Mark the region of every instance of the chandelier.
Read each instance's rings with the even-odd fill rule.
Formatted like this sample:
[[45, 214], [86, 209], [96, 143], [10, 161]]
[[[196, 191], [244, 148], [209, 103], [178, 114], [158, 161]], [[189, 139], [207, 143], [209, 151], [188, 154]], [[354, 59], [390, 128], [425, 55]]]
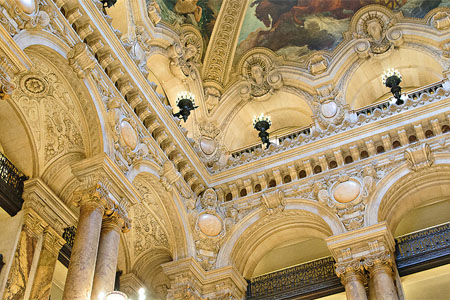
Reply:
[[186, 123], [188, 116], [189, 116], [191, 111], [199, 107], [195, 105], [195, 99], [193, 94], [189, 92], [184, 92], [177, 95], [176, 104], [178, 106], [179, 110], [179, 112], [174, 114], [173, 115], [178, 118], [182, 118]]
[[266, 116], [265, 117], [263, 113], [262, 114], [253, 118], [253, 125], [255, 129], [259, 132], [258, 136], [260, 137], [263, 144], [266, 144], [266, 147], [269, 147], [270, 143], [269, 138], [269, 134], [267, 131], [270, 127], [272, 123], [270, 119], [270, 116]]
[[401, 87], [398, 85], [400, 84], [402, 80], [402, 76], [399, 71], [398, 71], [394, 69], [387, 69], [382, 76], [382, 81], [385, 86], [391, 88], [391, 92], [395, 98], [396, 100], [396, 105], [400, 105], [404, 104], [404, 102], [401, 98]]

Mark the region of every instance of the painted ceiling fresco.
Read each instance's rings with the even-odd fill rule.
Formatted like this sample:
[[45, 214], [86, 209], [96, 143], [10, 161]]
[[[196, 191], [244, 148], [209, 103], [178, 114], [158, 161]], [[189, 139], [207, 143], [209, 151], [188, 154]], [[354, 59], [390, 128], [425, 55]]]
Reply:
[[164, 21], [171, 24], [191, 24], [197, 27], [203, 36], [203, 40], [205, 45], [204, 49], [205, 49], [213, 30], [223, 0], [156, 0], [161, 9], [161, 16]]
[[279, 55], [283, 55], [290, 60], [295, 60], [315, 50], [333, 50], [343, 39], [342, 34], [348, 30], [351, 18], [356, 11], [369, 4], [380, 4], [396, 11], [401, 11], [405, 17], [423, 18], [428, 11], [440, 6], [450, 7], [450, 0], [252, 0], [249, 4], [239, 38], [238, 46], [236, 50], [235, 60], [239, 59], [245, 52], [255, 47], [265, 47], [271, 49]]

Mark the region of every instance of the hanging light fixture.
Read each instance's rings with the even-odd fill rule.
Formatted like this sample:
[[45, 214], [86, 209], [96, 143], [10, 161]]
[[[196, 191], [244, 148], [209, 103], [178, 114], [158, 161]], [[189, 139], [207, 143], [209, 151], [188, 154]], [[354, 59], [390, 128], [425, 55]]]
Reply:
[[266, 116], [265, 117], [263, 113], [262, 114], [253, 118], [253, 125], [255, 129], [259, 132], [258, 136], [260, 137], [263, 144], [267, 144], [266, 145], [268, 148], [270, 144], [269, 138], [269, 134], [267, 131], [270, 127], [272, 123], [270, 119], [270, 116]]
[[128, 298], [126, 294], [122, 292], [118, 291], [113, 291], [106, 294], [102, 293], [99, 295], [99, 299], [104, 300], [128, 300]]
[[199, 107], [195, 105], [195, 99], [193, 94], [189, 92], [183, 92], [178, 95], [176, 100], [176, 104], [180, 110], [179, 111], [178, 113], [174, 114], [175, 117], [180, 118], [182, 118], [186, 123], [188, 116], [189, 116], [191, 111]]
[[101, 2], [103, 5], [104, 10], [105, 8], [109, 8], [114, 5], [116, 4], [117, 0], [101, 0]]
[[394, 69], [387, 69], [382, 76], [382, 81], [385, 86], [391, 88], [391, 92], [395, 98], [397, 103], [395, 104], [400, 105], [404, 104], [404, 102], [401, 98], [401, 87], [398, 85], [401, 83], [402, 79], [400, 72]]

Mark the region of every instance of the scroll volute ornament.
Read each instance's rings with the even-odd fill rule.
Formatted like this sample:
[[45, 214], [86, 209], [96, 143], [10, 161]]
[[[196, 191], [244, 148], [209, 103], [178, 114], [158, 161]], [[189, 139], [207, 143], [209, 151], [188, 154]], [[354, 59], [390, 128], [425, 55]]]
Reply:
[[418, 171], [424, 168], [430, 167], [434, 162], [434, 158], [432, 154], [431, 147], [425, 143], [418, 146], [406, 149], [404, 155], [410, 169], [414, 171]]

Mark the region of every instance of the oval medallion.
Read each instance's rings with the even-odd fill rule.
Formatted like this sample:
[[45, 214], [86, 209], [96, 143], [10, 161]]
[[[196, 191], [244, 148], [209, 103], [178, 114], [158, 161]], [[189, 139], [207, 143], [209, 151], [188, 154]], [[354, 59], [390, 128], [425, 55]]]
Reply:
[[122, 121], [120, 125], [121, 131], [120, 129], [121, 136], [125, 144], [133, 150], [136, 148], [137, 144], [137, 135], [134, 129], [129, 122], [125, 121]]
[[19, 6], [26, 14], [30, 14], [34, 13], [36, 8], [36, 4], [35, 0], [17, 0]]
[[321, 108], [321, 112], [324, 117], [327, 118], [331, 118], [336, 115], [337, 111], [337, 105], [333, 102], [332, 101], [322, 104]]
[[206, 137], [202, 137], [200, 140], [200, 146], [202, 151], [207, 155], [209, 155], [213, 154], [216, 149], [215, 142], [215, 141], [211, 139]]
[[347, 203], [352, 201], [356, 199], [358, 196], [360, 192], [360, 184], [354, 181], [350, 180], [348, 181], [337, 184], [334, 190], [333, 194], [336, 201], [343, 203]]
[[202, 232], [203, 233], [208, 236], [217, 236], [222, 230], [222, 223], [220, 219], [216, 216], [211, 214], [205, 213], [201, 215], [200, 214], [198, 221], [198, 226]]

